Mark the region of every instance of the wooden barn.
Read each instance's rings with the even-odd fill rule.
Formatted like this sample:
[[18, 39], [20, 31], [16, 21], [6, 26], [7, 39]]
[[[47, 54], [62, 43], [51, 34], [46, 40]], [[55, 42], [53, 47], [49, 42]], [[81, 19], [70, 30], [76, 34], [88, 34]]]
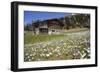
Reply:
[[47, 20], [34, 23], [32, 25], [30, 28], [33, 32], [34, 30], [34, 34], [50, 34], [48, 35], [53, 34], [59, 34], [61, 29], [63, 28], [64, 24], [62, 23], [57, 19], [50, 19], [52, 20]]

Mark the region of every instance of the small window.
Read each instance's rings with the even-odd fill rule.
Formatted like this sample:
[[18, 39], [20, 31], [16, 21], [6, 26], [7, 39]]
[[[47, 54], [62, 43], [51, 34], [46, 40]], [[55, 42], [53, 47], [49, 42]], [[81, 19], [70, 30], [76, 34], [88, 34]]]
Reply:
[[52, 32], [55, 32], [55, 30], [52, 30]]

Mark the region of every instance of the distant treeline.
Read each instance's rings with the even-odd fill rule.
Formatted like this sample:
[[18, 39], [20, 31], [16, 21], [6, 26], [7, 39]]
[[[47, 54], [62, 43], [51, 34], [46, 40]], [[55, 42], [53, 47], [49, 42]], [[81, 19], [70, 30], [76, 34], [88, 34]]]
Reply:
[[51, 19], [42, 21], [38, 20], [34, 22], [33, 22], [30, 24], [26, 24], [24, 27], [25, 30], [29, 30], [30, 28], [30, 26], [36, 27], [34, 26], [38, 27], [41, 23], [48, 23], [48, 20], [50, 22], [55, 21], [59, 23], [59, 24], [63, 26], [62, 30], [63, 29], [68, 29], [66, 30], [78, 27], [80, 28], [85, 27], [86, 28], [90, 28], [90, 14], [73, 14], [75, 15], [66, 16], [61, 18]]

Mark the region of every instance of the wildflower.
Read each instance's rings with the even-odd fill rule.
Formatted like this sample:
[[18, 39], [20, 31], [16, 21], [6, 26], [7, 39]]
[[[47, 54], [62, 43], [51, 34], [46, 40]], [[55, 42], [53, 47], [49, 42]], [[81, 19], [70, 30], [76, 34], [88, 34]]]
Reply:
[[32, 61], [34, 58], [35, 57], [32, 57]]
[[49, 57], [50, 55], [51, 54], [46, 54], [46, 57]]
[[66, 43], [63, 44], [66, 45]]
[[27, 56], [28, 56], [28, 53], [24, 54]]
[[58, 49], [61, 47], [57, 46], [57, 50]]
[[31, 61], [31, 59], [28, 60]]
[[85, 53], [80, 57], [84, 58], [86, 55], [86, 53]]

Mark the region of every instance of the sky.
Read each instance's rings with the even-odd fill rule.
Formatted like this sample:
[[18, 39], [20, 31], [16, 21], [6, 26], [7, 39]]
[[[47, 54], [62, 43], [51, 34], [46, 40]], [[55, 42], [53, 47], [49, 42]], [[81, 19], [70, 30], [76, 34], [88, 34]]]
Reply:
[[47, 12], [33, 11], [24, 11], [24, 25], [29, 24], [31, 24], [33, 20], [34, 21], [41, 20], [41, 21], [49, 19], [58, 18], [71, 15], [71, 13], [67, 13], [57, 12]]

